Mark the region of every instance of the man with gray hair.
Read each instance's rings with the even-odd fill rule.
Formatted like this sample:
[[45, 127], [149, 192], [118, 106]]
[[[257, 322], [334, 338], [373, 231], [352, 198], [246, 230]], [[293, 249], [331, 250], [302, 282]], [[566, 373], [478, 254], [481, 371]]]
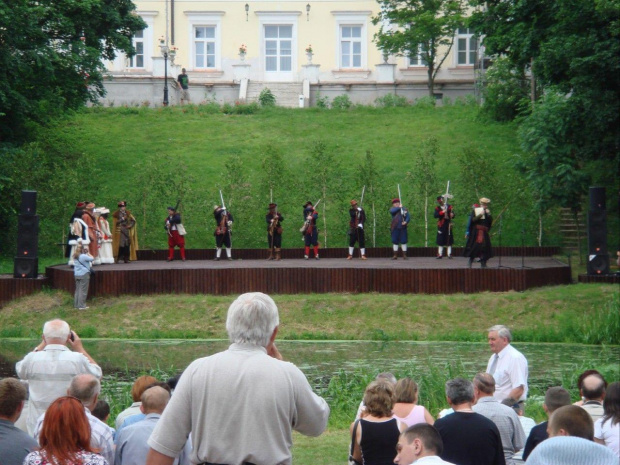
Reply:
[[497, 427], [491, 420], [473, 411], [472, 406], [474, 399], [474, 388], [470, 381], [460, 378], [447, 381], [445, 391], [447, 400], [454, 412], [437, 420], [434, 425], [442, 439], [444, 448], [440, 456], [445, 461], [461, 465], [505, 465], [505, 461], [500, 434]]
[[[84, 406], [85, 413], [90, 425], [91, 432], [90, 445], [111, 464], [114, 463], [114, 445], [113, 430], [106, 424], [91, 414], [91, 410], [95, 408], [101, 389], [101, 385], [98, 378], [90, 374], [83, 374], [75, 376], [72, 380], [69, 387], [66, 392], [66, 395], [72, 396], [81, 401]], [[45, 413], [38, 418], [35, 429], [34, 436], [37, 441], [45, 419]]]
[[494, 397], [500, 402], [509, 397], [516, 399], [520, 402], [526, 401], [528, 390], [528, 363], [524, 355], [511, 345], [512, 337], [510, 330], [506, 327], [502, 325], [495, 325], [488, 329], [488, 339], [489, 345], [493, 354], [489, 360], [486, 371], [494, 377], [495, 381], [495, 390]]
[[88, 373], [100, 378], [102, 374], [101, 368], [84, 349], [81, 340], [75, 332], [70, 330], [68, 323], [62, 320], [57, 319], [46, 322], [43, 327], [42, 342], [30, 353], [23, 359], [16, 364], [16, 373], [20, 379], [28, 381], [29, 391], [29, 400], [27, 414], [27, 429], [29, 434], [33, 434], [38, 417], [43, 414], [54, 400], [65, 395], [73, 376], [84, 373]]
[[284, 362], [274, 342], [278, 331], [279, 317], [275, 302], [267, 295], [260, 293], [248, 293], [240, 296], [232, 303], [228, 311], [226, 326], [232, 345], [224, 352], [196, 360], [186, 368], [169, 403], [148, 442], [151, 448], [146, 461], [149, 465], [170, 465], [182, 449], [190, 433], [193, 447], [190, 463], [203, 464], [291, 464], [292, 429], [309, 436], [318, 436], [325, 430], [329, 414], [329, 408], [325, 400], [315, 394], [303, 373], [291, 363]]
[[512, 408], [498, 402], [493, 396], [495, 389], [495, 380], [489, 373], [479, 373], [475, 375], [473, 382], [475, 401], [475, 405], [472, 407], [473, 411], [479, 413], [494, 422], [500, 432], [506, 464], [511, 465], [515, 464], [513, 458], [516, 452], [524, 448], [526, 437], [518, 415]]
[[27, 395], [27, 389], [20, 381], [14, 378], [5, 378], [0, 381], [0, 452], [2, 456], [0, 459], [0, 464], [5, 465], [22, 465], [24, 459], [28, 453], [38, 449], [38, 443], [30, 436], [25, 432], [16, 427], [14, 424], [21, 414]]

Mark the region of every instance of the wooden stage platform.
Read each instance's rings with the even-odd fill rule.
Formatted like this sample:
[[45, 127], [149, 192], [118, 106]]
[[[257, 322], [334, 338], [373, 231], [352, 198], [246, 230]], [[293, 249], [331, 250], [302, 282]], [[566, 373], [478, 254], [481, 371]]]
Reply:
[[[345, 260], [346, 249], [321, 249], [321, 260], [299, 258], [300, 249], [283, 250], [283, 261], [265, 261], [266, 250], [233, 250], [234, 260], [213, 261], [213, 250], [188, 250], [187, 261], [165, 262], [165, 251], [140, 251], [138, 262], [96, 266], [96, 277], [91, 282], [89, 296], [135, 294], [177, 293], [226, 295], [257, 291], [274, 294], [314, 293], [365, 293], [369, 292], [388, 293], [426, 293], [433, 294], [516, 291], [548, 285], [569, 284], [571, 280], [570, 267], [551, 257], [551, 251], [530, 250], [533, 256], [521, 256], [508, 248], [503, 251], [506, 256], [496, 257], [489, 261], [485, 270], [476, 262], [470, 270], [467, 265], [467, 259], [456, 255], [461, 251], [455, 249], [455, 258], [438, 260], [431, 256], [435, 249], [411, 249], [409, 260], [391, 260], [391, 249], [368, 249], [369, 259], [365, 261], [359, 259]], [[46, 268], [48, 283], [51, 287], [74, 292], [73, 269], [65, 264]]]

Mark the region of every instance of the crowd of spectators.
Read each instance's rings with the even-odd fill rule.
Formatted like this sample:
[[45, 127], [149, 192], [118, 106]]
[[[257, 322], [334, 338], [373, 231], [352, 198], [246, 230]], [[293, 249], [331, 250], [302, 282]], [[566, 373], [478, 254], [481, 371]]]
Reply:
[[[102, 369], [84, 349], [79, 336], [61, 319], [44, 324], [42, 342], [15, 366], [19, 378], [0, 379], [0, 465], [259, 465], [292, 464], [292, 430], [311, 436], [319, 436], [326, 428], [330, 409], [324, 399], [315, 394], [302, 372], [294, 365], [284, 361], [275, 341], [279, 326], [278, 308], [268, 295], [251, 292], [238, 297], [229, 308], [226, 326], [232, 345], [226, 351], [193, 361], [179, 376], [164, 383], [152, 376], [138, 376], [130, 390], [133, 403], [111, 420], [109, 403], [100, 398]], [[560, 385], [547, 389], [543, 406], [549, 420], [538, 425], [524, 414], [527, 395], [527, 359], [510, 344], [512, 337], [507, 328], [495, 325], [487, 332], [492, 355], [485, 372], [477, 373], [472, 379], [454, 378], [445, 383], [446, 409], [440, 412], [437, 421], [421, 403], [418, 385], [412, 378], [397, 379], [390, 373], [381, 373], [366, 388], [352, 427], [349, 464], [373, 465], [404, 464], [484, 465], [553, 464], [576, 465], [618, 465], [620, 456], [620, 382], [607, 383], [600, 373], [590, 369], [577, 380], [581, 399], [572, 405], [570, 393]]]

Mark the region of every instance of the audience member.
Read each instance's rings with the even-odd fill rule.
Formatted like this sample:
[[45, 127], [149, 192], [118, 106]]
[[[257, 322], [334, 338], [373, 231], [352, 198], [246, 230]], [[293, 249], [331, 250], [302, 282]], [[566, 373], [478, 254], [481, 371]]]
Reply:
[[91, 428], [82, 403], [77, 399], [71, 396], [57, 398], [47, 409], [40, 434], [39, 441], [41, 449], [27, 455], [23, 463], [25, 465], [49, 465], [68, 464], [99, 465], [112, 465], [112, 463], [104, 457], [96, 453], [91, 440]]
[[[390, 383], [395, 386], [397, 382], [396, 377], [390, 372], [381, 372], [375, 377], [375, 381], [384, 380]], [[363, 398], [360, 402], [356, 415], [355, 419], [357, 420], [363, 416], [365, 409]]]
[[474, 399], [474, 390], [473, 385], [470, 381], [460, 378], [447, 381], [445, 390], [447, 401], [455, 412], [435, 421], [435, 426], [443, 441], [444, 447], [443, 453], [440, 455], [443, 460], [461, 465], [504, 465], [505, 461], [500, 434], [497, 427], [491, 420], [473, 411], [472, 406]]
[[[154, 429], [170, 399], [170, 392], [159, 386], [153, 386], [144, 391], [142, 395], [140, 409], [145, 415], [145, 419], [124, 428], [117, 437], [115, 455], [115, 465], [142, 465], [146, 463], [146, 459], [149, 449], [147, 441]], [[191, 452], [187, 443], [179, 459], [175, 459], [174, 464], [190, 465], [189, 456]]]
[[14, 378], [5, 378], [0, 381], [0, 452], [2, 456], [0, 459], [0, 464], [5, 465], [22, 465], [24, 459], [28, 453], [38, 448], [38, 443], [30, 436], [25, 432], [13, 425], [21, 414], [27, 395], [27, 389], [20, 381]]
[[[114, 445], [112, 429], [100, 420], [93, 416], [91, 411], [96, 406], [101, 387], [98, 378], [89, 374], [82, 374], [74, 377], [67, 391], [67, 395], [74, 397], [82, 403], [84, 412], [90, 428], [90, 444], [93, 450], [97, 450], [106, 460], [109, 464], [113, 464], [114, 456]], [[42, 415], [37, 422], [34, 435], [35, 439], [39, 438], [39, 443], [43, 445], [40, 438], [41, 433], [45, 426], [46, 416]]]
[[[141, 412], [141, 413], [129, 416], [124, 420], [117, 433], [121, 431], [126, 427], [132, 425], [145, 419], [146, 415]], [[161, 387], [166, 390], [171, 395], [171, 389], [169, 385], [165, 382], [160, 382], [158, 381], [146, 387], [145, 391], [155, 386]]]
[[[70, 330], [69, 325], [63, 320], [52, 320], [44, 323], [42, 342], [22, 360], [16, 363], [16, 372], [19, 378], [28, 381], [29, 389], [29, 397], [27, 423], [28, 434], [33, 434], [37, 420], [45, 411], [52, 401], [64, 395], [73, 377], [78, 374], [89, 373], [99, 378], [102, 374], [101, 369], [84, 348], [81, 340], [75, 332]], [[67, 345], [73, 349], [72, 352]]]
[[141, 411], [140, 407], [141, 403], [141, 397], [146, 388], [159, 381], [154, 376], [144, 375], [137, 378], [134, 382], [131, 390], [131, 394], [133, 402], [131, 406], [119, 413], [115, 421], [115, 426], [117, 431], [120, 431], [123, 424], [126, 419], [134, 415], [141, 415]]
[[[570, 393], [562, 387], [558, 386], [549, 388], [546, 392], [543, 407], [548, 417], [556, 410], [571, 403]], [[533, 427], [526, 441], [522, 456], [524, 461], [527, 461], [528, 457], [531, 453], [538, 445], [549, 437], [547, 432], [548, 422], [546, 421]]]
[[441, 437], [435, 428], [429, 424], [419, 423], [406, 429], [400, 436], [397, 446], [397, 453], [393, 463], [401, 465], [409, 465], [415, 463], [433, 465], [454, 465], [443, 460], [439, 457], [443, 451], [443, 443]]
[[110, 414], [110, 406], [106, 400], [99, 399], [96, 404], [94, 408], [91, 412], [93, 416], [106, 424]]
[[535, 449], [527, 461], [527, 465], [618, 465], [618, 459], [613, 452], [603, 446], [582, 438], [569, 436], [558, 436], [547, 439]]
[[506, 327], [502, 325], [496, 325], [488, 329], [488, 341], [493, 354], [489, 360], [486, 371], [493, 376], [496, 382], [496, 387], [494, 397], [500, 402], [506, 398], [512, 397], [523, 403], [527, 397], [528, 389], [528, 362], [522, 353], [517, 350], [511, 345], [512, 337], [510, 330]]
[[473, 383], [475, 402], [474, 406], [472, 407], [473, 411], [482, 415], [494, 422], [500, 433], [505, 459], [507, 465], [514, 465], [513, 457], [517, 451], [523, 449], [526, 438], [518, 416], [513, 409], [502, 404], [496, 400], [493, 396], [495, 389], [495, 381], [492, 375], [485, 373], [479, 373], [475, 375]]
[[397, 419], [408, 427], [420, 423], [434, 424], [434, 419], [425, 407], [417, 405], [418, 399], [418, 385], [411, 378], [402, 378], [396, 383], [395, 390], [395, 401], [393, 409], [393, 413]]
[[594, 422], [603, 416], [603, 403], [606, 393], [606, 386], [604, 378], [597, 374], [591, 374], [583, 379], [580, 391], [583, 402], [581, 407], [588, 412]]
[[594, 436], [595, 442], [606, 446], [612, 450], [619, 458], [620, 456], [620, 382], [614, 382], [608, 386], [603, 406], [604, 408], [604, 413], [603, 417], [597, 420], [594, 425], [595, 431]]
[[[274, 301], [267, 295], [260, 293], [248, 293], [240, 296], [233, 302], [228, 311], [226, 326], [232, 345], [226, 351], [195, 361], [187, 367], [176, 388], [175, 393], [148, 441], [150, 449], [147, 459], [148, 465], [170, 465], [183, 448], [190, 432], [193, 449], [191, 456], [192, 463], [236, 464], [246, 462], [261, 464], [291, 464], [292, 429], [309, 436], [318, 436], [325, 430], [329, 414], [329, 408], [325, 400], [315, 394], [303, 373], [291, 363], [283, 362], [275, 343], [279, 325], [278, 309]], [[227, 419], [230, 421], [213, 421], [213, 419]]]
[[[577, 380], [576, 384], [581, 396], [583, 380], [588, 376], [594, 374], [599, 375], [604, 381], [606, 389], [608, 384], [600, 372], [594, 369], [589, 369], [580, 374]], [[579, 401], [572, 403], [575, 405], [579, 405], [579, 406], [583, 405], [583, 396]]]
[[356, 460], [361, 462], [365, 465], [373, 465], [392, 464], [394, 456], [394, 452], [401, 430], [407, 428], [394, 417], [392, 411], [394, 400], [394, 387], [391, 383], [384, 380], [372, 381], [367, 387], [364, 394], [365, 411], [361, 419], [355, 421], [351, 426], [352, 438], [355, 438], [352, 456]]
[[609, 449], [593, 442], [594, 430], [592, 419], [588, 413], [579, 406], [571, 405], [566, 405], [555, 410], [549, 420], [548, 429], [549, 437], [532, 452], [526, 464], [541, 465], [618, 465], [618, 457]]
[[[513, 398], [507, 398], [502, 401], [502, 404], [507, 406], [513, 409], [517, 414], [522, 427], [524, 432], [525, 438], [528, 438], [531, 431], [536, 425], [534, 419], [524, 416], [523, 404], [518, 402]], [[522, 449], [513, 455], [513, 461], [518, 464], [523, 462], [523, 453], [524, 449]]]

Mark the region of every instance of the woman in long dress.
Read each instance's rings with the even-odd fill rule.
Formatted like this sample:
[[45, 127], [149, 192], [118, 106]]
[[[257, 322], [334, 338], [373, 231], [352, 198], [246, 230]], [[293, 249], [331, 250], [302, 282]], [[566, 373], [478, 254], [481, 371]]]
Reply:
[[107, 217], [111, 211], [103, 206], [97, 210], [98, 215], [97, 219], [99, 228], [101, 232], [101, 241], [99, 253], [102, 264], [113, 264], [114, 260], [112, 244], [112, 235]]

